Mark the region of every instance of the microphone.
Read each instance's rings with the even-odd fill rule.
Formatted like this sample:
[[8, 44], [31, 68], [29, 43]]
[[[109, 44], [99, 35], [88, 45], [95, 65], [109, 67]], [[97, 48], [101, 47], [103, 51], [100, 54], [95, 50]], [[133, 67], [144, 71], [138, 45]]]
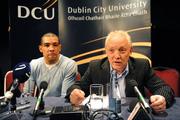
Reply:
[[[9, 102], [11, 102], [10, 106], [11, 110], [15, 110], [16, 108], [16, 97], [19, 97], [21, 94], [20, 90], [18, 88], [19, 84], [22, 83], [24, 83], [27, 79], [28, 81], [28, 79], [30, 75], [30, 67], [29, 63], [23, 62], [22, 62], [18, 64], [13, 68], [13, 78], [14, 80], [9, 91], [7, 91], [7, 93], [10, 92], [13, 94], [11, 97], [6, 97], [12, 101]], [[5, 94], [6, 96], [6, 93]]]
[[144, 108], [148, 110], [149, 113], [151, 110], [150, 106], [149, 105], [145, 100], [143, 96], [139, 90], [137, 86], [138, 86], [137, 82], [135, 80], [131, 80], [130, 83], [133, 88], [134, 86], [134, 91], [135, 91], [138, 97], [139, 101], [143, 104]]
[[35, 107], [33, 111], [33, 116], [37, 116], [36, 115], [39, 109], [40, 104], [43, 102], [43, 96], [44, 92], [47, 88], [48, 84], [46, 81], [42, 81], [40, 84], [40, 93], [37, 100]]
[[11, 86], [10, 91], [13, 92], [18, 88], [19, 84], [19, 83], [23, 83], [28, 80], [28, 79], [30, 76], [30, 67], [29, 63], [23, 62], [22, 62], [18, 64], [13, 68], [13, 78], [14, 80]]
[[14, 79], [18, 79], [19, 84], [20, 83], [24, 83], [30, 76], [30, 70], [31, 72], [30, 68], [30, 64], [25, 62], [22, 62], [18, 64], [14, 67], [13, 72], [13, 77]]

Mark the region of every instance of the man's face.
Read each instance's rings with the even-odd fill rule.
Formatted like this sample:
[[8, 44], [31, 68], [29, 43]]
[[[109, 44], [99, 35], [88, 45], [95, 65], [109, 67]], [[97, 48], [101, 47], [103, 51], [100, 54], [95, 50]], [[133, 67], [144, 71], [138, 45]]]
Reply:
[[132, 50], [131, 43], [126, 39], [118, 35], [114, 35], [116, 36], [111, 37], [111, 39], [107, 41], [106, 45], [105, 46], [106, 53], [109, 61], [113, 69], [117, 71], [119, 73], [121, 73], [125, 68], [128, 62], [129, 57], [132, 52]]
[[61, 46], [57, 37], [53, 36], [53, 37], [46, 36], [42, 38], [42, 41], [40, 46], [39, 47], [40, 52], [42, 53], [45, 59], [46, 64], [52, 64], [57, 62], [59, 58], [59, 54], [61, 50]]

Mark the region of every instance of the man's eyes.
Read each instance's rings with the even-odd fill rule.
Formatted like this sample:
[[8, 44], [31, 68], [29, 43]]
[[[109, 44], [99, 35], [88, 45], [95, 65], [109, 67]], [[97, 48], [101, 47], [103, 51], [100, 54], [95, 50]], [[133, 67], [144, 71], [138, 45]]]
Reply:
[[119, 49], [120, 52], [126, 52], [128, 50], [126, 49]]
[[53, 46], [58, 46], [60, 44], [53, 44]]
[[[128, 50], [123, 48], [122, 49], [118, 49], [119, 52], [122, 53], [126, 52]], [[112, 53], [116, 51], [115, 49], [109, 49], [109, 53], [110, 51]]]
[[51, 46], [51, 45], [55, 47], [59, 46], [59, 44], [44, 44], [43, 46], [47, 47]]
[[109, 49], [110, 53], [111, 52], [115, 51], [113, 49]]

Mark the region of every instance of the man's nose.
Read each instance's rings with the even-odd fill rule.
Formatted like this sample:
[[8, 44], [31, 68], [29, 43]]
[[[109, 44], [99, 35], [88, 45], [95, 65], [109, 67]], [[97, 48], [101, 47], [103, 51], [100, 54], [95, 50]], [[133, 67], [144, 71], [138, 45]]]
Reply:
[[120, 52], [118, 51], [116, 51], [115, 54], [115, 58], [120, 58], [121, 56]]
[[50, 45], [49, 48], [49, 50], [54, 50], [55, 47], [52, 45]]

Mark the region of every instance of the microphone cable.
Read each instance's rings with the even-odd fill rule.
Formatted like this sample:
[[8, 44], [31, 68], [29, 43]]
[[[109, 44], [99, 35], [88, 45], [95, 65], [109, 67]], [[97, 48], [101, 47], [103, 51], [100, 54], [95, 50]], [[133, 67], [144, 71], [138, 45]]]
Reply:
[[90, 101], [92, 96], [90, 94], [88, 102], [84, 105], [85, 110], [84, 108], [83, 111], [83, 120], [87, 120], [87, 117], [89, 120], [90, 114]]
[[86, 119], [91, 120], [99, 120], [99, 117], [106, 117], [107, 119], [108, 120], [125, 120], [123, 118], [118, 115], [115, 111], [107, 109], [100, 109], [96, 110], [91, 113], [90, 112], [92, 111], [89, 110], [90, 104], [90, 103], [91, 95], [89, 100], [85, 105], [86, 110], [83, 110], [83, 120], [88, 120]]
[[87, 118], [89, 118], [90, 113], [89, 108], [86, 103], [82, 108], [83, 112], [82, 118], [83, 120], [87, 120]]
[[99, 110], [95, 110], [90, 116], [90, 120], [97, 120], [103, 117], [103, 120], [105, 116], [107, 119], [108, 120], [125, 120], [115, 112], [113, 110], [105, 109], [97, 109]]

